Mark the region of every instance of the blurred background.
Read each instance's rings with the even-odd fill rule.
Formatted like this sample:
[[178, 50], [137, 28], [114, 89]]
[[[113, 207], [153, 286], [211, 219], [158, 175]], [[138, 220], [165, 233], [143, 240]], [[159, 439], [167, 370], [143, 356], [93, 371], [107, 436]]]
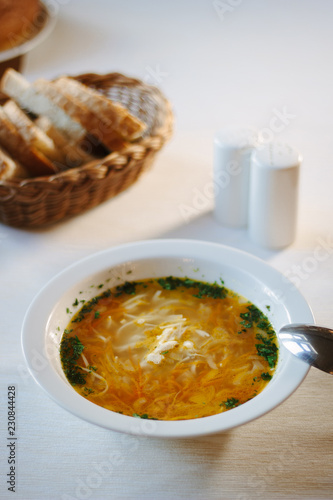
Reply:
[[[282, 116], [280, 131], [274, 134], [274, 139], [285, 140], [300, 150], [304, 158], [301, 178], [300, 203], [300, 236], [312, 228], [319, 230], [321, 222], [321, 201], [330, 196], [330, 182], [323, 182], [324, 175], [332, 182], [332, 160], [328, 146], [331, 139], [333, 120], [333, 102], [330, 98], [333, 76], [331, 65], [332, 36], [331, 32], [332, 4], [329, 0], [281, 0], [277, 2], [270, 0], [183, 1], [155, 2], [148, 0], [129, 0], [122, 2], [111, 0], [54, 0], [50, 3], [57, 18], [56, 26], [45, 42], [27, 55], [24, 72], [31, 81], [42, 75], [51, 78], [63, 73], [72, 74], [117, 71], [140, 78], [161, 88], [173, 105], [175, 116], [175, 134], [171, 143], [145, 181], [164, 188], [158, 190], [158, 199], [163, 198], [163, 206], [169, 213], [164, 230], [171, 228], [178, 216], [178, 204], [190, 202], [194, 187], [206, 181], [212, 167], [212, 141], [216, 130], [227, 125], [247, 125], [269, 130], [272, 118], [277, 115]], [[310, 184], [306, 182], [308, 172], [319, 171]], [[178, 185], [186, 181], [187, 190]], [[152, 188], [151, 207], [155, 201]]]

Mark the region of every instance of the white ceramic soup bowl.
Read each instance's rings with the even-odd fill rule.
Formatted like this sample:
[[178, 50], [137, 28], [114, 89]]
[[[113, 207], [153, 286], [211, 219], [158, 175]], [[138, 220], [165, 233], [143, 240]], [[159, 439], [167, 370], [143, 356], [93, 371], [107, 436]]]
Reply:
[[287, 323], [313, 323], [313, 315], [306, 301], [294, 286], [282, 275], [264, 262], [253, 256], [235, 249], [213, 243], [189, 240], [154, 240], [127, 244], [100, 252], [78, 262], [61, 272], [44, 287], [33, 301], [25, 316], [22, 331], [22, 347], [29, 370], [37, 383], [60, 405], [73, 414], [92, 423], [114, 431], [162, 438], [180, 438], [204, 435], [225, 431], [253, 420], [272, 410], [290, 396], [304, 379], [309, 369], [307, 365], [290, 354], [283, 346], [279, 344], [279, 359], [273, 378], [261, 393], [244, 404], [217, 415], [201, 418], [179, 421], [158, 421], [125, 416], [98, 406], [78, 394], [66, 379], [61, 367], [59, 348], [61, 337], [71, 318], [72, 305], [77, 298], [87, 300], [102, 293], [99, 285], [104, 284], [103, 290], [127, 281], [166, 276], [188, 277], [199, 281], [218, 282], [222, 279], [226, 287], [247, 298], [266, 314], [276, 331]]

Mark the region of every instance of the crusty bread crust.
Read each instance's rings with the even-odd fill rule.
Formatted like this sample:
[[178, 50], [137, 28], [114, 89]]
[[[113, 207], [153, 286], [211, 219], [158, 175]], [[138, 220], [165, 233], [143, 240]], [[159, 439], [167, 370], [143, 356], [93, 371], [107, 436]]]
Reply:
[[17, 160], [24, 165], [32, 176], [51, 175], [57, 172], [58, 170], [54, 164], [42, 153], [35, 147], [27, 143], [27, 142], [8, 118], [6, 114], [0, 106], [0, 145], [4, 147], [9, 153], [13, 159]]
[[66, 112], [46, 96], [38, 92], [21, 74], [10, 68], [4, 74], [0, 83], [0, 90], [6, 95], [16, 101], [21, 108], [29, 111], [37, 115], [47, 116], [58, 130], [59, 130], [66, 136], [68, 140], [79, 141], [85, 136], [86, 132], [84, 128], [77, 122], [71, 119]]
[[25, 178], [29, 177], [28, 171], [17, 161], [13, 160], [3, 148], [0, 148], [0, 180], [11, 180], [15, 178]]
[[101, 120], [107, 129], [111, 128], [121, 137], [126, 140], [131, 141], [141, 137], [146, 127], [143, 122], [129, 113], [127, 109], [120, 104], [110, 100], [96, 90], [90, 88], [72, 78], [66, 77], [61, 77], [55, 80], [54, 85], [60, 92], [69, 97], [80, 101], [88, 109]]
[[11, 67], [4, 74], [0, 82], [0, 91], [10, 99], [0, 109], [0, 143], [7, 151], [14, 161], [21, 163], [29, 172], [31, 176], [51, 175], [57, 172], [98, 161], [111, 152], [124, 150], [132, 142], [142, 136], [146, 128], [145, 124], [120, 104], [112, 101], [99, 92], [69, 77], [61, 77], [53, 81], [41, 79], [31, 83]]
[[7, 117], [16, 128], [28, 145], [34, 146], [38, 149], [48, 158], [53, 161], [62, 162], [64, 161], [64, 156], [61, 150], [56, 148], [52, 139], [34, 124], [30, 118], [20, 109], [14, 101], [9, 100], [3, 105], [3, 110], [7, 116]]
[[103, 143], [109, 150], [120, 149], [126, 144], [123, 138], [118, 132], [114, 124], [110, 119], [106, 120], [102, 114], [97, 114], [95, 110], [88, 108], [80, 97], [67, 94], [63, 86], [43, 79], [39, 79], [33, 84], [35, 89], [46, 96], [60, 107], [74, 120], [80, 123], [85, 130], [99, 142]]
[[94, 157], [86, 152], [78, 145], [72, 142], [68, 141], [64, 135], [55, 127], [48, 118], [44, 116], [39, 116], [35, 121], [36, 126], [39, 128], [52, 139], [56, 147], [64, 153], [64, 163], [66, 167], [70, 168], [77, 167], [94, 159]]

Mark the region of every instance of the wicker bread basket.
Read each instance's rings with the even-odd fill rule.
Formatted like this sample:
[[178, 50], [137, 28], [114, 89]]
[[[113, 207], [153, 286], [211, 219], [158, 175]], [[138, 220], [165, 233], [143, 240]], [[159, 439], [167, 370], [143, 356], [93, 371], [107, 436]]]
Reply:
[[136, 79], [130, 78], [118, 73], [111, 73], [106, 75], [88, 74], [76, 76], [77, 80], [104, 93], [109, 98], [120, 103], [148, 126], [143, 137], [120, 150], [111, 153], [103, 158], [77, 168], [73, 168], [51, 176], [32, 178], [22, 180], [0, 181], [0, 221], [8, 225], [19, 227], [35, 227], [48, 225], [83, 212], [113, 197], [133, 184], [138, 178], [152, 163], [157, 153], [172, 134], [173, 117], [170, 105], [159, 89]]

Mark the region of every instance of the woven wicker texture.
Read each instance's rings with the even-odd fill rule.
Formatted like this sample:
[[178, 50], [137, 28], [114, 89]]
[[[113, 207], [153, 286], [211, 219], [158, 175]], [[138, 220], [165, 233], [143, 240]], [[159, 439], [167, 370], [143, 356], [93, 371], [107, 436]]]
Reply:
[[130, 78], [118, 73], [111, 73], [106, 75], [86, 74], [75, 77], [79, 81], [102, 92], [111, 99], [120, 103], [147, 125], [147, 129], [141, 139], [101, 159], [96, 160], [80, 167], [70, 169], [52, 176], [6, 181], [0, 181], [0, 220], [5, 224], [17, 227], [35, 227], [52, 224], [63, 219], [79, 214], [113, 197], [133, 184], [138, 178], [152, 163], [157, 153], [172, 134], [173, 117], [170, 105], [159, 89], [136, 79]]

